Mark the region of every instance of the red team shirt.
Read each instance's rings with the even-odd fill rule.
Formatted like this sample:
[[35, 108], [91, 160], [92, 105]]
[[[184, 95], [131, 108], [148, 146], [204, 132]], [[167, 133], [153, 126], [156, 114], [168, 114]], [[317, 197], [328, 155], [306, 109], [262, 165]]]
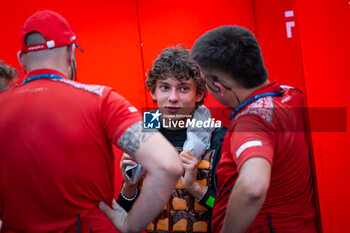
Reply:
[[[228, 200], [242, 165], [247, 159], [254, 157], [262, 157], [269, 161], [272, 167], [270, 184], [265, 201], [259, 213], [247, 232], [271, 232], [268, 219], [269, 213], [275, 232], [317, 232], [315, 214], [314, 197], [309, 150], [307, 138], [305, 134], [305, 119], [303, 113], [305, 105], [303, 94], [295, 89], [286, 87], [281, 97], [265, 97], [257, 100], [247, 106], [237, 113], [231, 121], [229, 130], [223, 142], [221, 159], [217, 168], [218, 184], [218, 194], [214, 205], [212, 222], [213, 232], [217, 233], [221, 231], [225, 215]], [[256, 91], [249, 97], [268, 92], [281, 92], [280, 86], [276, 81]]]
[[82, 232], [89, 232], [90, 223], [94, 232], [118, 232], [108, 219], [98, 208], [98, 202], [102, 200], [110, 204], [114, 193], [113, 181], [114, 177], [114, 159], [112, 147], [112, 143], [116, 144], [120, 136], [128, 127], [141, 120], [140, 113], [128, 102], [109, 87], [83, 84], [68, 80], [63, 74], [53, 70], [36, 70], [28, 74], [26, 78], [42, 74], [52, 74], [64, 77], [64, 79], [38, 79], [0, 93], [0, 217], [4, 223], [0, 232], [77, 232], [77, 214], [81, 214]]

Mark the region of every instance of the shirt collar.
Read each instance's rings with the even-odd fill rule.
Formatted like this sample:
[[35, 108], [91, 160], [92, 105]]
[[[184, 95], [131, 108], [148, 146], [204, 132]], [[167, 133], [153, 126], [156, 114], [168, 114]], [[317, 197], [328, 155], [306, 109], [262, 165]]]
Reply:
[[23, 79], [26, 79], [33, 76], [37, 75], [48, 74], [53, 74], [58, 75], [68, 80], [68, 79], [65, 75], [60, 72], [56, 70], [50, 69], [35, 69], [37, 70], [33, 70], [26, 74], [25, 78]]
[[245, 100], [250, 98], [259, 94], [270, 92], [281, 92], [281, 88], [278, 82], [276, 81], [274, 81], [256, 90], [248, 96]]

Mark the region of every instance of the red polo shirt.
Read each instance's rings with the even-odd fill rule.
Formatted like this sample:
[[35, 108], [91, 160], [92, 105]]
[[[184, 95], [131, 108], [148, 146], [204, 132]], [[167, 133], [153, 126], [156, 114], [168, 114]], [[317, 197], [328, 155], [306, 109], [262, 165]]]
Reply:
[[[281, 97], [266, 97], [259, 99], [248, 105], [236, 114], [231, 121], [230, 128], [223, 142], [221, 159], [217, 168], [218, 184], [218, 193], [214, 205], [212, 222], [213, 232], [221, 232], [228, 200], [239, 173], [240, 168], [247, 159], [254, 157], [262, 157], [271, 163], [272, 168], [270, 185], [263, 205], [252, 225], [248, 228], [246, 232], [271, 232], [268, 217], [270, 215], [275, 232], [316, 232], [316, 225], [313, 187], [308, 143], [304, 128], [305, 122], [303, 111], [305, 106], [304, 97], [300, 91], [286, 87]], [[256, 91], [249, 97], [268, 92], [281, 92], [280, 86], [276, 81]]]
[[26, 80], [44, 74], [58, 75], [63, 78], [42, 78], [33, 80], [0, 93], [0, 217], [3, 221], [2, 232], [77, 232], [77, 214], [79, 214], [82, 222], [82, 232], [87, 232], [91, 224], [93, 232], [117, 232], [105, 215], [98, 209], [97, 205], [100, 200], [111, 203], [114, 192], [113, 182], [114, 176], [114, 158], [112, 148], [112, 143], [116, 144], [120, 136], [128, 127], [141, 120], [141, 116], [133, 106], [109, 87], [83, 84], [68, 80], [63, 74], [53, 70], [35, 70], [27, 75]]

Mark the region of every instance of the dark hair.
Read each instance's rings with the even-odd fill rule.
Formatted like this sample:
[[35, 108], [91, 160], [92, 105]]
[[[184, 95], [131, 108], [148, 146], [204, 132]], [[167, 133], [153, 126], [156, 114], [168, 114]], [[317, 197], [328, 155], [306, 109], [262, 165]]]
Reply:
[[0, 61], [0, 78], [4, 78], [10, 81], [11, 81], [18, 75], [18, 71], [17, 69], [7, 65], [2, 62], [4, 61]]
[[44, 36], [40, 33], [36, 31], [31, 31], [33, 32], [29, 32], [25, 37], [25, 43], [27, 46], [41, 44], [46, 42], [46, 40]]
[[241, 86], [245, 88], [251, 88], [261, 84], [267, 80], [267, 71], [264, 65], [260, 47], [255, 37], [248, 29], [242, 27], [226, 25], [216, 28], [207, 32], [196, 41], [192, 50], [192, 58], [198, 63], [201, 68], [219, 70], [228, 74]]
[[197, 93], [204, 92], [205, 94], [202, 100], [196, 103], [197, 106], [203, 104], [203, 100], [206, 95], [206, 89], [205, 84], [203, 80], [200, 76], [199, 68], [195, 62], [191, 59], [188, 50], [182, 45], [177, 45], [176, 47], [172, 46], [164, 49], [154, 62], [152, 68], [148, 70], [147, 75], [146, 86], [148, 90], [153, 91], [155, 90], [157, 80], [164, 80], [170, 77], [180, 81], [185, 80], [192, 78], [196, 85]]

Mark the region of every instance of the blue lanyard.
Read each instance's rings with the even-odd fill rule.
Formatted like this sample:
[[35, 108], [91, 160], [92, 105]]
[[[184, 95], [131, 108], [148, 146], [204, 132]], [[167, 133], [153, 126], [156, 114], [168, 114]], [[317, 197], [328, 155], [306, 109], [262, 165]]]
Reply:
[[229, 119], [231, 121], [234, 116], [243, 108], [249, 104], [261, 98], [269, 96], [274, 97], [276, 97], [281, 96], [284, 91], [285, 90], [281, 88], [281, 91], [279, 92], [270, 92], [256, 95], [246, 100], [237, 106], [232, 112]]
[[52, 78], [59, 79], [64, 79], [64, 77], [54, 74], [39, 74], [41, 75], [36, 75], [29, 77], [23, 81], [22, 85], [23, 85], [31, 81], [37, 80], [40, 79], [54, 79]]

